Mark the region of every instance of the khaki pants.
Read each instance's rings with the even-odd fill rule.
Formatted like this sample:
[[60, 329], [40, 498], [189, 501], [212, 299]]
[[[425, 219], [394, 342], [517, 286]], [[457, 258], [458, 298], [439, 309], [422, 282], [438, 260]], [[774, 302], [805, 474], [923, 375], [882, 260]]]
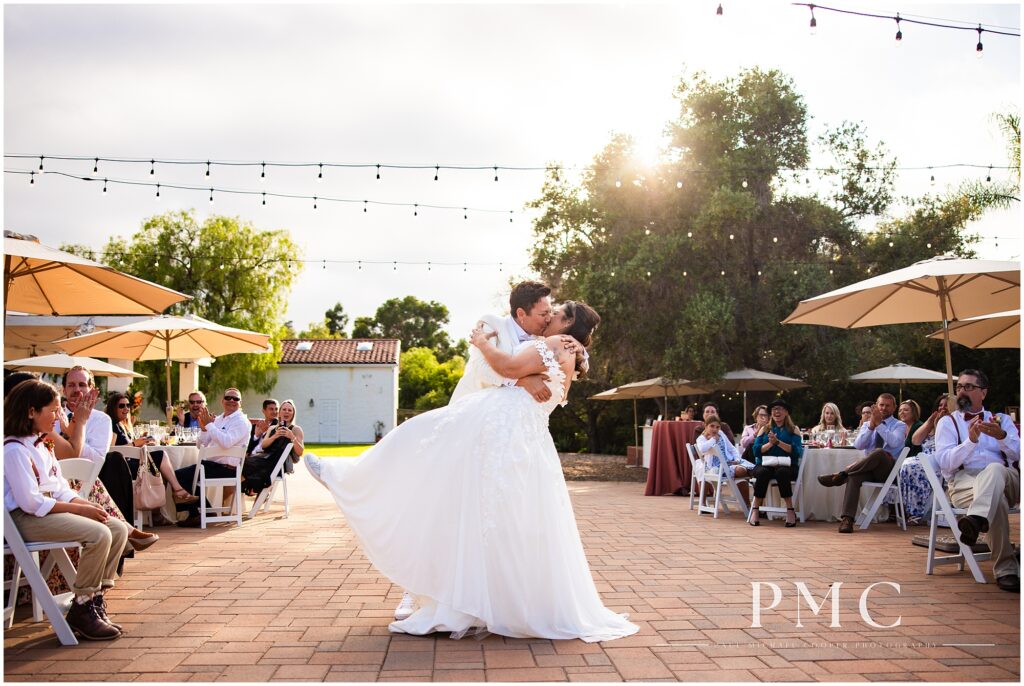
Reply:
[[76, 580], [72, 589], [77, 595], [91, 594], [114, 586], [117, 566], [127, 541], [129, 529], [125, 523], [111, 516], [104, 524], [83, 516], [70, 513], [52, 513], [40, 517], [28, 514], [16, 508], [10, 514], [25, 543], [44, 542], [78, 541], [82, 546]]
[[1019, 575], [1019, 565], [1015, 557], [1009, 534], [1008, 508], [1012, 505], [1018, 505], [1020, 497], [1020, 473], [1000, 463], [992, 463], [981, 469], [966, 469], [955, 472], [948, 483], [948, 494], [953, 507], [967, 509], [968, 515], [976, 515], [984, 518], [990, 523], [987, 538], [994, 563], [994, 573], [997, 578], [1008, 575]]

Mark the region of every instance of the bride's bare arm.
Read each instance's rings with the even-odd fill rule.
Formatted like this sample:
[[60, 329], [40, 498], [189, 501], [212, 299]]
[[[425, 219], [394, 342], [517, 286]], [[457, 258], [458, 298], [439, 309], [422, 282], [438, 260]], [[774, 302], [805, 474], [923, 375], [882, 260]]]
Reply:
[[479, 349], [489, 366], [499, 375], [511, 379], [516, 379], [546, 371], [546, 367], [534, 348], [525, 348], [517, 354], [513, 355], [500, 350], [488, 340], [494, 336], [477, 329], [472, 334], [470, 342]]

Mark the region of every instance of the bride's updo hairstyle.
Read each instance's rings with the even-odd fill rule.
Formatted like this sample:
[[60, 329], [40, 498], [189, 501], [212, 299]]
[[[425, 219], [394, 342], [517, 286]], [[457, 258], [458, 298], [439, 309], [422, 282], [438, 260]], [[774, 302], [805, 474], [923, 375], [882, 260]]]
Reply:
[[[601, 320], [597, 312], [591, 307], [583, 302], [568, 300], [561, 304], [566, 317], [572, 320], [570, 327], [564, 334], [571, 336], [582, 344], [585, 348], [589, 348], [592, 342], [592, 337]], [[585, 363], [583, 354], [577, 354], [576, 369], [579, 373], [581, 378], [585, 376], [589, 366]]]

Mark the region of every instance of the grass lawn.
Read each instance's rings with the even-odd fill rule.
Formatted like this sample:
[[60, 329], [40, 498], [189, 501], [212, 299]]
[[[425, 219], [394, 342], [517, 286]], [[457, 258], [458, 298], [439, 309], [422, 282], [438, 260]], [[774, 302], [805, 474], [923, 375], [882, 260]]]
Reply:
[[304, 445], [306, 449], [311, 451], [319, 457], [352, 457], [360, 455], [372, 446], [370, 445], [349, 445], [327, 444], [319, 444], [311, 443]]

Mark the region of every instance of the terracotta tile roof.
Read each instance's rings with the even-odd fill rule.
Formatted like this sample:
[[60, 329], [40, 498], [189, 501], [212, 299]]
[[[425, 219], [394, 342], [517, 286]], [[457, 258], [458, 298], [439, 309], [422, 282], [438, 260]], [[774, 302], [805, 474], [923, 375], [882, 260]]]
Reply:
[[[351, 365], [376, 364], [399, 364], [400, 341], [396, 339], [283, 339], [282, 344], [282, 354], [278, 364], [328, 364]], [[372, 343], [372, 350], [358, 350], [361, 344]], [[299, 350], [308, 346], [299, 344], [310, 344], [308, 350]]]

